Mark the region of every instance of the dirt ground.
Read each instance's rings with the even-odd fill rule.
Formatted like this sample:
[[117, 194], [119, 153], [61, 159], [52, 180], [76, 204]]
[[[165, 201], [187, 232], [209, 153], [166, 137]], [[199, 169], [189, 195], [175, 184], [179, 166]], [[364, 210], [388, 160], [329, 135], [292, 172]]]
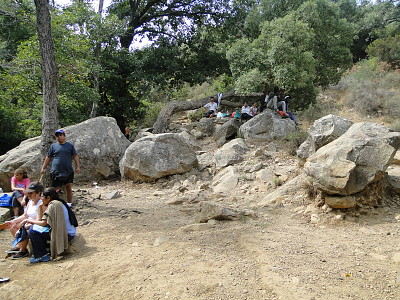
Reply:
[[[209, 228], [186, 232], [180, 228], [194, 222], [198, 204], [167, 205], [166, 201], [170, 200], [172, 191], [157, 185], [114, 181], [100, 183], [99, 188], [89, 185], [75, 186], [75, 207], [80, 224], [78, 231], [86, 241], [85, 246], [77, 246], [79, 252], [67, 255], [53, 262], [30, 265], [27, 258], [18, 260], [0, 259], [0, 277], [10, 277], [11, 282], [0, 284], [0, 299], [111, 299], [230, 299], [400, 299], [400, 229], [396, 217], [400, 210], [396, 207], [373, 209], [368, 215], [355, 218], [312, 224], [309, 219], [298, 213], [300, 204], [255, 209], [256, 218], [242, 218], [236, 221], [217, 221]], [[10, 247], [11, 235], [4, 230], [0, 235], [2, 254]], [[107, 201], [105, 195], [113, 191], [119, 191], [122, 196]]]

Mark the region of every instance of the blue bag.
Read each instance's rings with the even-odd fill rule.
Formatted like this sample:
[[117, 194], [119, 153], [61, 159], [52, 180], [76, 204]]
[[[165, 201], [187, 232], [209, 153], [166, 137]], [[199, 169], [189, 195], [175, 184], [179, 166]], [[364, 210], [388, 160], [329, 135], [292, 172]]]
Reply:
[[2, 194], [4, 195], [0, 196], [0, 207], [12, 207], [12, 200], [11, 196], [7, 194]]

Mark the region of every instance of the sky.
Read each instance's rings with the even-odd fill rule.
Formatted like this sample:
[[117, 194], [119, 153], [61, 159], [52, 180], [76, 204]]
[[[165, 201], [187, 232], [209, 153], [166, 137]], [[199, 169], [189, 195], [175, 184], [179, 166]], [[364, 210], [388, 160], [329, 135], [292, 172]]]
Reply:
[[[151, 42], [149, 42], [147, 38], [142, 38], [140, 41], [136, 39], [133, 42], [131, 46], [131, 49], [139, 49], [147, 46], [151, 44]], [[60, 5], [67, 5], [71, 3], [73, 1], [69, 0], [54, 0], [55, 4]], [[103, 13], [109, 5], [110, 5], [112, 0], [104, 0]], [[92, 4], [96, 12], [98, 9], [99, 0], [90, 0], [94, 3]]]

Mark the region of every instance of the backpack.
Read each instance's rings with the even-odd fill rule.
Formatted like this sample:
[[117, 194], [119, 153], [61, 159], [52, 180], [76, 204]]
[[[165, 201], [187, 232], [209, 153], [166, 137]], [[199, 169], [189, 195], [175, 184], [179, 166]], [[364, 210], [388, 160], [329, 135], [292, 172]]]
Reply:
[[59, 201], [63, 203], [63, 204], [66, 208], [68, 212], [69, 220], [72, 226], [77, 227], [78, 227], [78, 222], [76, 218], [75, 214], [72, 210], [70, 206], [63, 200], [61, 199], [56, 199]]

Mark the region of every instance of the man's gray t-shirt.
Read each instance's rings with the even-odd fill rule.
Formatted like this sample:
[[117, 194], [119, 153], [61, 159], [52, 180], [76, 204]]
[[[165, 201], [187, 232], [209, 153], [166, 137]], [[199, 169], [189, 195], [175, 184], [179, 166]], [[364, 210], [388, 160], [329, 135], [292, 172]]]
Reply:
[[73, 155], [77, 155], [76, 149], [73, 144], [67, 142], [63, 144], [57, 143], [53, 143], [50, 147], [48, 153], [48, 157], [51, 157], [52, 159], [51, 173], [54, 173], [61, 176], [67, 176], [73, 173], [72, 160]]

